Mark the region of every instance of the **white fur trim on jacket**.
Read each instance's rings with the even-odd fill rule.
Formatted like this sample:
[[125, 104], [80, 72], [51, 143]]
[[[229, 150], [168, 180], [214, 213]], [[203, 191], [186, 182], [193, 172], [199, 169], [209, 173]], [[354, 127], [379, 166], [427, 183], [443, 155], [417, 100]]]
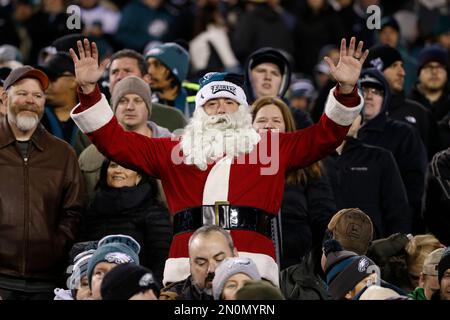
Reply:
[[209, 83], [204, 86], [197, 92], [196, 97], [196, 108], [202, 106], [209, 100], [219, 98], [227, 98], [232, 99], [237, 102], [241, 105], [248, 106], [246, 95], [241, 87], [233, 83], [226, 81], [214, 81]]
[[168, 258], [165, 263], [165, 266], [163, 276], [163, 285], [166, 286], [171, 283], [183, 280], [187, 278], [190, 274], [190, 269], [189, 258], [182, 257], [180, 258]]
[[358, 92], [360, 99], [360, 103], [358, 106], [350, 108], [345, 106], [338, 102], [334, 95], [336, 88], [330, 89], [330, 91], [325, 107], [325, 112], [326, 116], [336, 123], [343, 126], [347, 126], [351, 125], [360, 112], [364, 104], [364, 100], [361, 94]]
[[71, 112], [70, 115], [76, 124], [80, 129], [84, 133], [89, 133], [95, 131], [99, 129], [105, 125], [113, 118], [114, 114], [106, 99], [102, 93], [102, 99], [86, 110], [82, 112], [78, 113], [73, 112], [79, 107], [79, 103]]
[[202, 205], [214, 205], [216, 201], [228, 201], [229, 181], [230, 171], [232, 159], [227, 158], [229, 157], [225, 157], [220, 160], [214, 165], [209, 173], [203, 189], [203, 196]]

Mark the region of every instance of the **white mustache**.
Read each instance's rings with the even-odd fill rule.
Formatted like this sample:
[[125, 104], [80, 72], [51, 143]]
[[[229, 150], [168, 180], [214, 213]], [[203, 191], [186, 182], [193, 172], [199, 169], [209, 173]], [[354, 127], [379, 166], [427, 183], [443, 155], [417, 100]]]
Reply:
[[224, 114], [220, 115], [217, 115], [209, 116], [205, 122], [204, 123], [204, 127], [207, 128], [213, 128], [215, 127], [226, 128], [230, 126], [232, 122], [232, 120], [229, 114]]

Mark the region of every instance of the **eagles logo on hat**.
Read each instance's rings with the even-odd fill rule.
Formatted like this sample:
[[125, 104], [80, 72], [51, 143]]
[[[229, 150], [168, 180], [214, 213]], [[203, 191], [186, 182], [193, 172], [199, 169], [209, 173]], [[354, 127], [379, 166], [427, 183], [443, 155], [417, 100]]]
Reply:
[[374, 271], [379, 274], [378, 268], [373, 261], [366, 256], [360, 256], [353, 252], [343, 250], [338, 241], [334, 240], [328, 240], [324, 242], [324, 252], [326, 256], [325, 274], [328, 286], [328, 291], [333, 299], [339, 300], [344, 298], [348, 292], [352, 290], [358, 283], [367, 277]]
[[101, 239], [98, 243], [98, 247], [89, 261], [87, 271], [89, 286], [92, 284], [92, 277], [95, 266], [99, 263], [104, 262], [112, 263], [120, 265], [121, 264], [126, 264], [130, 263], [139, 265], [139, 257], [140, 247], [139, 243], [130, 236], [122, 235], [110, 235]]
[[154, 279], [152, 272], [147, 268], [133, 264], [122, 264], [109, 271], [105, 276], [101, 285], [101, 294], [103, 300], [128, 300], [133, 296], [151, 289], [156, 297], [159, 297], [160, 288]]
[[370, 48], [368, 57], [364, 63], [363, 68], [376, 67], [378, 70], [383, 71], [392, 65], [397, 61], [404, 61], [400, 53], [397, 49], [393, 48], [388, 45], [378, 45]]
[[366, 272], [367, 269], [369, 265], [370, 264], [368, 259], [364, 258], [361, 258], [361, 259], [358, 264], [358, 271], [361, 272]]
[[200, 88], [196, 95], [196, 108], [201, 107], [208, 101], [212, 99], [225, 98], [231, 99], [237, 102], [238, 104], [248, 106], [246, 95], [242, 87], [243, 85], [244, 79], [242, 75], [231, 73], [210, 72], [206, 74], [199, 80]]
[[380, 71], [382, 71], [384, 67], [384, 66], [383, 62], [381, 58], [378, 58], [371, 60], [370, 63], [372, 66]]
[[135, 261], [128, 255], [124, 253], [118, 252], [111, 252], [113, 253], [109, 253], [105, 256], [105, 260], [108, 262], [117, 264], [121, 264], [133, 262]]

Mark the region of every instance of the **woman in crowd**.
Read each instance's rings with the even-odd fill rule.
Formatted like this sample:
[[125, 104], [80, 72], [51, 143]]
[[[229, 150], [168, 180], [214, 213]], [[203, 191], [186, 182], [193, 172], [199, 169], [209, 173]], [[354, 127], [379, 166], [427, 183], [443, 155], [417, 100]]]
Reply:
[[98, 240], [105, 236], [113, 234], [122, 234], [130, 236], [137, 240], [141, 246], [141, 264], [151, 269], [158, 281], [162, 281], [162, 276], [172, 236], [172, 227], [167, 210], [159, 200], [159, 193], [156, 180], [121, 166], [106, 159], [102, 166], [95, 196], [89, 205], [83, 227], [83, 240]]
[[[329, 183], [322, 170], [320, 163], [316, 162], [308, 167], [291, 172], [287, 174], [283, 201], [280, 212], [282, 241], [281, 252], [281, 269], [299, 263], [304, 255], [308, 253], [313, 245], [321, 242], [327, 225], [336, 210], [334, 201]], [[264, 97], [255, 101], [252, 106], [253, 126], [256, 130], [278, 130], [282, 133], [295, 132], [297, 127], [288, 106], [280, 99], [275, 97]]]

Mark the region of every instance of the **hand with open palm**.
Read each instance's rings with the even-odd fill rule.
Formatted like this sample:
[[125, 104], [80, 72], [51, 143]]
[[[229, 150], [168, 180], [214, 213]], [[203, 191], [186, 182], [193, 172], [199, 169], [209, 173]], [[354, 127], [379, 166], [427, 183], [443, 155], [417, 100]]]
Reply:
[[79, 58], [72, 48], [69, 51], [74, 63], [76, 80], [85, 94], [91, 93], [95, 88], [96, 83], [101, 77], [106, 68], [109, 63], [109, 59], [105, 59], [99, 66], [98, 61], [98, 50], [95, 42], [89, 43], [89, 39], [84, 39], [83, 44], [81, 41], [77, 41], [77, 43]]
[[351, 37], [349, 48], [347, 50], [345, 37], [341, 40], [340, 57], [338, 64], [335, 66], [333, 62], [329, 57], [325, 57], [324, 59], [327, 63], [330, 69], [331, 74], [340, 86], [340, 92], [345, 93], [351, 93], [359, 78], [361, 70], [365, 60], [370, 52], [366, 49], [363, 53], [362, 51], [364, 42], [360, 41], [355, 52], [355, 45], [356, 41], [355, 37]]

